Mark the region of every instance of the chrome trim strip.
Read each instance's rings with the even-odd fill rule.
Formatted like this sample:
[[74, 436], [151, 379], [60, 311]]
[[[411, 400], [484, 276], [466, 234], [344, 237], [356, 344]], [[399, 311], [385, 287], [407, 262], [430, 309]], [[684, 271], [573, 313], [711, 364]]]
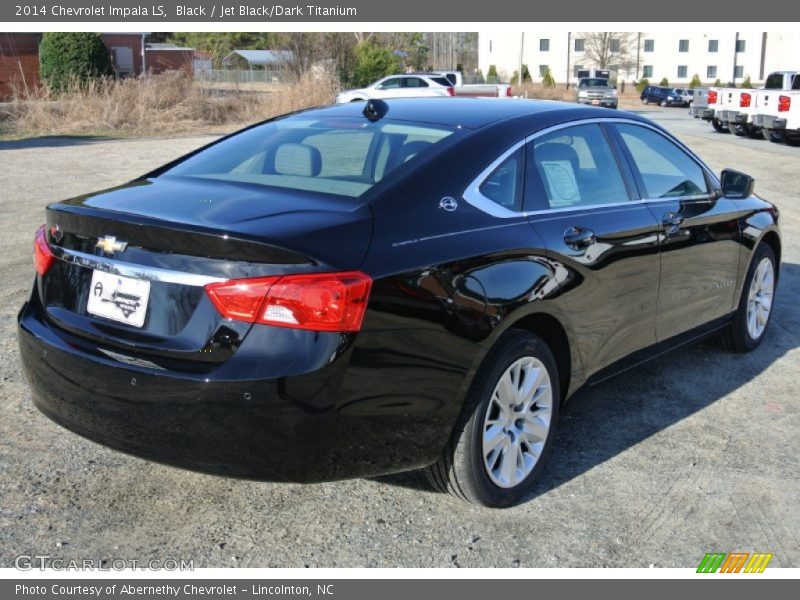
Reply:
[[621, 207], [647, 203], [688, 200], [706, 200], [711, 199], [712, 195], [643, 199], [617, 203], [570, 207], [544, 209], [533, 211], [514, 211], [498, 205], [480, 192], [480, 188], [486, 179], [505, 159], [522, 146], [533, 140], [558, 130], [580, 125], [602, 123], [623, 123], [645, 127], [665, 136], [688, 154], [690, 158], [696, 162], [701, 169], [711, 177], [713, 182], [719, 186], [719, 180], [690, 149], [672, 135], [648, 123], [622, 117], [604, 117], [576, 120], [551, 126], [536, 132], [515, 143], [505, 151], [480, 173], [468, 186], [461, 196], [469, 204], [490, 215], [499, 218], [518, 218], [545, 214], [614, 207]]
[[95, 269], [122, 276], [145, 280], [201, 287], [210, 283], [226, 281], [228, 279], [160, 268], [130, 264], [113, 259], [84, 253], [78, 251], [65, 249], [57, 246], [51, 246], [51, 250], [56, 258], [82, 267]]

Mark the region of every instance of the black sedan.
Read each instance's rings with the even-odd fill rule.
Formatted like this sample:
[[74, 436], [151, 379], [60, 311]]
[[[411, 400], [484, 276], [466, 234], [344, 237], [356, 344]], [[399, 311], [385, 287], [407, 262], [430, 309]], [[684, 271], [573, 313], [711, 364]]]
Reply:
[[56, 422], [91, 439], [154, 460], [220, 474], [268, 480], [307, 482], [369, 476], [424, 468], [434, 486], [487, 506], [505, 506], [523, 499], [534, 483], [551, 445], [562, 403], [581, 386], [601, 381], [667, 349], [714, 334], [732, 351], [751, 351], [762, 342], [770, 319], [781, 254], [777, 207], [753, 195], [753, 179], [729, 170], [718, 179], [698, 157], [663, 129], [638, 116], [556, 102], [455, 99], [371, 101], [310, 110], [267, 121], [217, 141], [125, 185], [50, 205], [34, 243], [36, 276], [31, 297], [19, 313], [19, 346], [36, 405]]

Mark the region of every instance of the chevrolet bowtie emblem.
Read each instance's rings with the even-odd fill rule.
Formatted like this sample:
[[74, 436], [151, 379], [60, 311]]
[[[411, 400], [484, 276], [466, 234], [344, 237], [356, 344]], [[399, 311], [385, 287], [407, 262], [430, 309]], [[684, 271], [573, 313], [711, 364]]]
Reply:
[[110, 254], [123, 251], [127, 246], [127, 242], [119, 241], [118, 242], [114, 236], [106, 236], [102, 238], [98, 238], [96, 245], [97, 248], [101, 248], [104, 253]]

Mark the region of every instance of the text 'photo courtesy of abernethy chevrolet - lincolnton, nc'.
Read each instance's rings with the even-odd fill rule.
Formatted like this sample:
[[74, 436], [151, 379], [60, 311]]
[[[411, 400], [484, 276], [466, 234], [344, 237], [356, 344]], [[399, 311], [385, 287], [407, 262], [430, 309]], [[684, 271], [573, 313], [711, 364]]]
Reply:
[[755, 350], [768, 328], [780, 270], [781, 242], [777, 207], [755, 195], [752, 177], [729, 169], [717, 174], [667, 130], [638, 115], [579, 103], [452, 97], [357, 99], [272, 119], [229, 135], [121, 186], [50, 204], [34, 242], [36, 276], [31, 295], [19, 313], [19, 346], [37, 408], [59, 424], [90, 439], [148, 459], [221, 475], [271, 481], [315, 482], [423, 469], [433, 487], [486, 507], [507, 507], [528, 499], [551, 447], [562, 405], [580, 387], [602, 381], [668, 349], [714, 335], [729, 352]]

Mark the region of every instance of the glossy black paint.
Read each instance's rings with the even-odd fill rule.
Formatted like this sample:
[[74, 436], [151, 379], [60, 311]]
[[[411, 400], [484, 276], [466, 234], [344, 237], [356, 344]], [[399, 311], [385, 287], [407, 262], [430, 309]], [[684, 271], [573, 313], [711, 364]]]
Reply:
[[[226, 321], [218, 316], [201, 290], [154, 282], [154, 301], [141, 331], [87, 316], [81, 292], [90, 273], [59, 261], [38, 283], [19, 316], [19, 344], [36, 405], [54, 420], [91, 439], [151, 459], [222, 474], [275, 480], [314, 481], [382, 474], [426, 466], [436, 460], [449, 437], [473, 375], [496, 340], [512, 326], [537, 331], [554, 349], [566, 397], [587, 382], [606, 378], [653, 354], [724, 325], [733, 312], [754, 247], [764, 239], [780, 253], [777, 208], [755, 196], [734, 200], [722, 197], [716, 177], [706, 173], [715, 191], [704, 199], [645, 200], [630, 165], [620, 158], [629, 197], [616, 206], [493, 217], [463, 199], [465, 188], [489, 163], [515, 143], [550, 127], [591, 120], [613, 128], [614, 118], [649, 124], [638, 116], [559, 103], [457, 99], [389, 101], [386, 118], [460, 126], [458, 140], [393, 174], [355, 202], [308, 194], [299, 196], [249, 185], [205, 183], [161, 176], [160, 169], [128, 185], [49, 206], [48, 226], [60, 228], [49, 243], [90, 252], [96, 236], [113, 235], [130, 243], [116, 259], [211, 276], [244, 277], [277, 273], [360, 269], [375, 280], [361, 332], [354, 334], [319, 333]], [[362, 106], [340, 105], [319, 110], [319, 114], [354, 117]], [[271, 210], [254, 209], [249, 197], [271, 195]], [[439, 206], [443, 197], [455, 198], [459, 208], [448, 212]]]

